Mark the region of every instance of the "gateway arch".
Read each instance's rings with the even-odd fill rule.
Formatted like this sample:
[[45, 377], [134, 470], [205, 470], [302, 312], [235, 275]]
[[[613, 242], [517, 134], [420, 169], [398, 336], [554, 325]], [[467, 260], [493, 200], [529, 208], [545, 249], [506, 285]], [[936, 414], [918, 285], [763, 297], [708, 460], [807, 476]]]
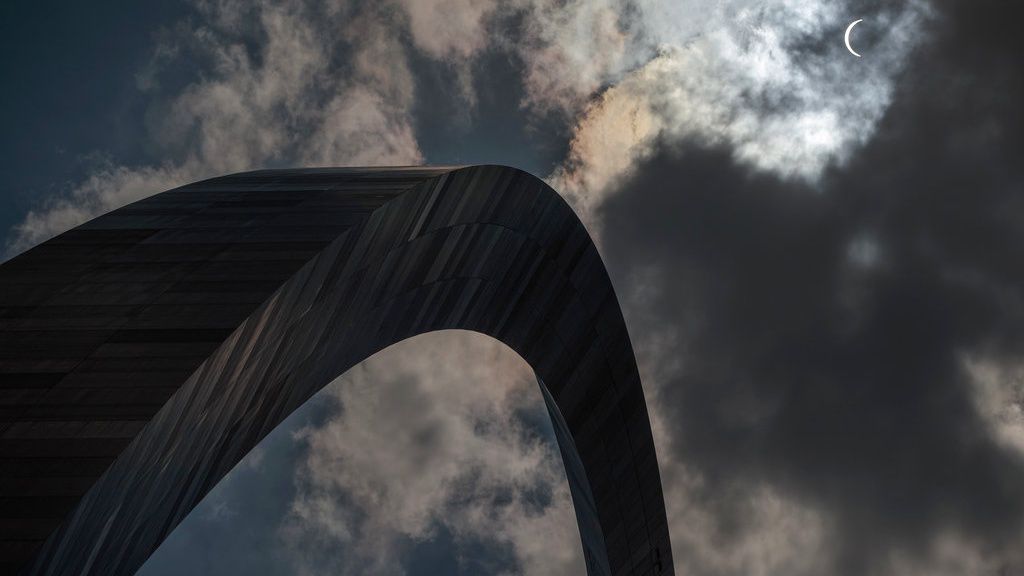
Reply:
[[608, 275], [589, 236], [568, 205], [546, 184], [525, 172], [502, 166], [265, 170], [209, 179], [149, 197], [95, 219], [0, 264], [0, 572], [30, 575], [131, 575], [212, 487], [276, 425], [330, 381], [379, 350], [413, 335], [443, 329], [466, 329], [493, 336], [521, 355], [536, 372], [564, 460], [589, 575], [672, 575], [673, 567], [659, 473], [645, 402], [631, 345]]

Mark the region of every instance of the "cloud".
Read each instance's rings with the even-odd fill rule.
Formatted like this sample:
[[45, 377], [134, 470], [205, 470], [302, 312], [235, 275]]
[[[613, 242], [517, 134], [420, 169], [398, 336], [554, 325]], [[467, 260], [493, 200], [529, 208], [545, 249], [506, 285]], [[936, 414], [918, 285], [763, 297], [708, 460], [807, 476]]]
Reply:
[[[396, 0], [380, 3], [339, 0], [275, 0], [255, 5], [228, 0], [196, 0], [199, 24], [181, 25], [155, 48], [152, 62], [140, 75], [140, 85], [156, 94], [160, 67], [176, 59], [198, 63], [199, 74], [151, 111], [151, 138], [166, 159], [156, 167], [104, 166], [64, 197], [43, 205], [17, 227], [8, 249], [13, 254], [84, 219], [166, 187], [204, 177], [271, 165], [414, 164], [424, 161], [416, 137], [416, 73], [409, 65], [410, 53], [453, 70], [456, 80], [450, 96], [475, 106], [474, 82], [484, 55], [498, 51], [516, 60], [525, 108], [538, 126], [551, 122], [553, 113], [573, 125], [569, 154], [548, 180], [570, 197], [593, 226], [590, 210], [599, 203], [616, 179], [627, 176], [657, 138], [729, 146], [740, 162], [785, 176], [814, 180], [831, 164], [839, 163], [870, 138], [889, 102], [892, 83], [923, 36], [921, 29], [930, 12], [921, 0], [894, 6], [861, 5], [873, 15], [862, 23], [864, 60], [851, 59], [839, 41], [849, 5], [831, 2], [783, 0], [767, 4], [733, 0], [709, 6], [699, 1], [639, 0], [635, 2], [524, 0], [503, 4], [490, 0]], [[104, 175], [134, 172], [142, 187], [124, 187], [118, 178], [102, 183]]]
[[810, 183], [758, 168], [737, 155], [735, 145], [655, 139], [630, 173], [617, 181], [597, 209], [605, 254], [624, 303], [651, 400], [678, 570], [690, 574], [775, 573], [798, 574], [1012, 574], [1024, 569], [1024, 454], [1020, 446], [1020, 358], [1024, 356], [1024, 279], [1018, 265], [1024, 249], [1024, 207], [1018, 195], [1024, 176], [1015, 157], [1023, 147], [1021, 125], [1020, 38], [999, 19], [996, 2], [981, 5], [972, 21], [953, 3], [940, 6], [932, 46], [908, 62], [872, 138]]
[[399, 4], [408, 17], [408, 24], [412, 39], [416, 47], [430, 57], [441, 60], [446, 59], [457, 63], [461, 60], [474, 57], [487, 48], [491, 41], [488, 28], [490, 19], [499, 10], [499, 3], [495, 0], [399, 0]]
[[67, 230], [95, 216], [161, 190], [190, 181], [198, 168], [190, 163], [180, 166], [173, 165], [132, 169], [112, 164], [108, 160], [67, 196], [48, 199], [41, 208], [30, 211], [20, 223], [15, 226], [7, 246], [9, 254], [14, 255]]
[[[614, 69], [616, 81], [585, 107], [575, 128], [567, 161], [550, 176], [553, 186], [574, 197], [576, 207], [589, 219], [593, 207], [599, 204], [620, 178], [629, 177], [657, 141], [688, 142], [729, 149], [737, 160], [756, 169], [805, 181], [815, 182], [829, 165], [842, 165], [849, 155], [869, 140], [890, 102], [893, 84], [915, 47], [923, 41], [923, 26], [932, 13], [922, 1], [870, 9], [871, 39], [864, 49], [870, 60], [861, 62], [849, 56], [839, 39], [850, 7], [841, 3], [785, 1], [762, 3], [740, 1], [707, 4], [682, 2], [674, 7], [655, 2], [642, 3], [637, 10], [641, 23], [631, 25], [653, 56], [632, 69]], [[557, 77], [574, 77], [569, 70], [561, 70]]]
[[172, 57], [187, 58], [202, 65], [195, 78], [152, 110], [151, 141], [168, 160], [152, 166], [127, 166], [105, 161], [66, 195], [45, 201], [15, 227], [6, 247], [10, 256], [99, 214], [169, 188], [216, 175], [278, 165], [385, 165], [418, 164], [423, 160], [414, 135], [410, 109], [414, 103], [414, 86], [401, 37], [394, 32], [393, 17], [386, 9], [343, 2], [280, 0], [256, 4], [230, 1], [197, 0], [198, 24], [179, 26], [157, 46], [153, 62], [140, 79], [145, 88], [155, 90], [159, 67]]
[[[270, 165], [419, 163], [416, 66], [439, 65], [456, 77], [451, 96], [471, 106], [493, 55], [511, 62], [522, 113], [538, 129], [560, 121], [571, 126], [566, 158], [547, 179], [569, 197], [600, 241], [626, 310], [654, 421], [678, 570], [690, 574], [1008, 574], [1024, 566], [1024, 459], [1021, 455], [1020, 376], [1024, 324], [1021, 171], [1024, 48], [998, 3], [806, 1], [522, 0], [397, 0], [375, 3], [338, 0], [274, 0], [263, 4], [205, 0], [196, 3], [199, 18], [168, 36], [138, 81], [155, 96], [151, 139], [166, 159], [148, 166], [102, 165], [64, 196], [44, 202], [18, 226], [8, 248], [15, 253], [97, 214], [155, 192], [207, 176]], [[459, 551], [480, 543], [509, 552], [525, 574], [563, 573], [579, 565], [579, 543], [557, 454], [530, 432], [520, 416], [539, 406], [528, 371], [496, 344], [447, 333], [440, 347], [416, 339], [364, 364], [331, 389], [340, 414], [298, 437], [310, 449], [296, 479], [298, 493], [283, 531], [309, 571], [360, 564], [372, 573], [400, 573], [408, 546], [450, 533]], [[174, 59], [196, 63], [196, 76], [179, 88], [161, 81], [160, 67]], [[862, 17], [855, 41], [864, 58], [847, 55], [840, 39], [847, 22]], [[340, 543], [353, 555], [321, 557]]]
[[555, 110], [571, 116], [602, 88], [616, 82], [626, 70], [643, 62], [648, 56], [645, 49], [633, 43], [635, 21], [627, 13], [629, 6], [612, 0], [554, 2], [536, 0], [526, 4], [528, 23], [521, 38], [517, 39], [518, 54], [523, 63], [526, 92], [525, 104], [543, 110]]
[[[1001, 291], [1020, 291], [1020, 279], [1002, 277], [1002, 268], [1018, 257], [1013, 249], [980, 266], [971, 254], [957, 254], [972, 242], [971, 235], [950, 238], [948, 224], [935, 214], [924, 216], [916, 202], [892, 209], [904, 181], [871, 192], [858, 187], [847, 195], [832, 188], [819, 195], [744, 171], [727, 152], [665, 149], [655, 153], [604, 207], [605, 246], [619, 286], [649, 282], [642, 297], [623, 295], [651, 400], [677, 564], [687, 574], [724, 574], [776, 567], [766, 573], [901, 574], [894, 565], [932, 567], [939, 551], [957, 545], [994, 564], [1014, 562], [1024, 535], [1024, 454], [1013, 443], [1020, 426], [1012, 401], [1018, 383], [1011, 368], [963, 370], [962, 351], [996, 347], [1006, 357], [1018, 359], [1024, 350], [1012, 334], [1024, 317], [992, 296]], [[870, 267], [846, 257], [848, 246], [870, 225], [880, 237], [887, 258]], [[750, 550], [750, 543], [774, 540], [801, 544]], [[995, 237], [1015, 234], [1013, 226], [990, 223]], [[798, 520], [758, 521], [773, 514]], [[987, 207], [970, 213], [983, 223]], [[961, 276], [964, 264], [972, 266], [970, 279]], [[985, 393], [977, 400], [978, 379]]]
[[1017, 450], [1024, 456], [1024, 366], [1018, 358], [1006, 359], [981, 358], [968, 356], [963, 359], [963, 365], [974, 388], [974, 401], [978, 411], [987, 422], [990, 428], [990, 433], [1002, 443]]
[[[297, 494], [284, 530], [300, 564], [311, 573], [322, 573], [327, 565], [346, 573], [403, 574], [407, 569], [405, 554], [409, 542], [431, 542], [442, 529], [453, 535], [456, 551], [467, 562], [479, 562], [485, 555], [472, 545], [509, 550], [513, 563], [488, 570], [500, 574], [559, 575], [582, 570], [582, 551], [564, 472], [555, 446], [543, 441], [528, 421], [546, 417], [532, 372], [516, 354], [495, 341], [473, 333], [451, 331], [422, 336], [399, 343], [353, 369], [329, 388], [339, 412], [320, 425], [301, 430], [296, 437], [309, 449], [297, 475]], [[331, 549], [338, 551], [338, 558], [321, 557]]]

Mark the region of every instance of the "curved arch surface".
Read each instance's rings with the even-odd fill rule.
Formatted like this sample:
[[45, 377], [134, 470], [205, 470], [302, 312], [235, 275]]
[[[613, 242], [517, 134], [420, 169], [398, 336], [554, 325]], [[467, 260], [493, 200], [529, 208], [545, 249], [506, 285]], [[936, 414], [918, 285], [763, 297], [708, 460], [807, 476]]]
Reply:
[[663, 497], [647, 411], [630, 341], [607, 273], [589, 236], [568, 205], [542, 181], [524, 172], [499, 165], [458, 168], [398, 168], [266, 170], [210, 179], [156, 195], [101, 216], [0, 265], [0, 376], [3, 380], [0, 428], [0, 545], [5, 573], [131, 575], [198, 502], [267, 433], [328, 382], [378, 350], [416, 334], [450, 328], [478, 331], [500, 340], [521, 355], [536, 372], [564, 460], [590, 575], [673, 574]]

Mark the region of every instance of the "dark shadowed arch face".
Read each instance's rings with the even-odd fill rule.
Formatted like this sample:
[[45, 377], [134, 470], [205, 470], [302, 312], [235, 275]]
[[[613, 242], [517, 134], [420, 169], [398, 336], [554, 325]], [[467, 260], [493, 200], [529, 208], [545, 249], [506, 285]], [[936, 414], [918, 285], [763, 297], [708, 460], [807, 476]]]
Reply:
[[131, 574], [200, 499], [272, 428], [330, 380], [384, 347], [417, 334], [453, 327], [496, 337], [522, 356], [538, 374], [563, 456], [590, 574], [672, 574], [672, 563], [660, 483], [646, 408], [629, 339], [607, 275], [587, 232], [560, 197], [538, 179], [512, 168], [483, 166], [458, 169], [331, 169], [252, 172], [204, 181], [155, 196], [102, 216], [0, 266], [7, 316], [0, 335], [12, 361], [1, 366], [19, 401], [3, 412], [2, 468], [18, 471], [15, 495], [3, 503], [8, 569], [29, 574]]

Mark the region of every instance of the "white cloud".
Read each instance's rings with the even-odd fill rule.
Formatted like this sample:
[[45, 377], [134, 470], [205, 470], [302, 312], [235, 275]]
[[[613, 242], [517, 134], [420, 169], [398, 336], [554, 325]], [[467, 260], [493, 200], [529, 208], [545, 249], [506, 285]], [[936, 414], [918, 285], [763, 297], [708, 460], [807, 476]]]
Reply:
[[526, 104], [544, 111], [559, 110], [572, 116], [600, 89], [619, 80], [624, 72], [647, 58], [644, 50], [631, 45], [632, 35], [641, 31], [632, 29], [633, 23], [627, 13], [625, 4], [611, 0], [570, 0], [566, 2], [535, 0], [527, 3], [529, 18], [524, 37], [518, 45], [518, 53], [525, 66], [524, 79], [526, 90]]
[[[403, 574], [402, 542], [431, 540], [442, 526], [453, 534], [458, 546], [472, 541], [511, 548], [523, 575], [553, 575], [582, 572], [582, 551], [563, 468], [556, 449], [529, 432], [518, 413], [543, 410], [537, 383], [528, 367], [515, 353], [490, 338], [468, 332], [448, 331], [407, 340], [382, 352], [350, 371], [329, 388], [341, 411], [322, 425], [301, 430], [298, 438], [309, 450], [297, 476], [297, 494], [284, 532], [300, 560], [314, 558], [305, 568], [311, 573], [325, 571], [325, 562], [346, 573]], [[327, 561], [317, 555], [329, 549], [343, 550], [341, 556]], [[550, 494], [550, 502], [541, 505], [534, 501], [536, 494]]]
[[[346, 0], [277, 0], [256, 4], [232, 0], [199, 0], [203, 22], [157, 50], [156, 64], [190, 49], [207, 66], [171, 100], [151, 138], [177, 161], [142, 168], [105, 163], [64, 197], [47, 201], [17, 226], [9, 247], [15, 253], [103, 212], [164, 189], [209, 176], [271, 165], [391, 165], [423, 162], [412, 119], [416, 88], [405, 44], [456, 69], [469, 102], [476, 58], [489, 49], [506, 50], [521, 62], [526, 108], [541, 117], [553, 111], [570, 119], [573, 129], [568, 157], [548, 180], [568, 196], [596, 232], [593, 210], [659, 139], [729, 147], [738, 161], [788, 177], [813, 181], [832, 163], [840, 163], [871, 137], [888, 104], [895, 80], [920, 38], [928, 5], [917, 0], [882, 9], [858, 27], [876, 38], [860, 47], [864, 59], [850, 58], [840, 42], [850, 3], [786, 0], [776, 2], [640, 0], [628, 4], [607, 0], [394, 0], [358, 7]], [[352, 546], [368, 573], [401, 573], [401, 564], [392, 554], [404, 539], [428, 540], [440, 524], [465, 541], [482, 539], [511, 546], [527, 574], [563, 574], [581, 567], [578, 535], [557, 453], [526, 436], [511, 411], [538, 405], [531, 374], [514, 355], [495, 343], [460, 333], [407, 342], [356, 368], [331, 389], [344, 414], [303, 433], [310, 452], [298, 478], [300, 490], [286, 532], [299, 553], [338, 542]], [[675, 555], [681, 573], [816, 573], [828, 529], [826, 518], [766, 486], [738, 494], [752, 520], [735, 538], [720, 538], [719, 520], [698, 497], [702, 478], [674, 457], [658, 398], [663, 384], [685, 359], [686, 343], [668, 332], [635, 335], [658, 444]], [[1019, 400], [1004, 383], [1019, 381], [983, 364], [969, 365], [979, 385], [979, 404], [1003, 442], [1024, 447]], [[552, 505], [538, 514], [521, 500], [494, 506], [496, 493], [519, 495], [538, 486], [553, 493]], [[147, 69], [138, 81], [150, 91], [159, 90], [158, 73]], [[523, 36], [514, 38], [500, 25], [521, 15]], [[656, 276], [638, 282], [637, 289], [656, 289]]]
[[1024, 458], [1024, 362], [1018, 360], [1004, 361], [978, 354], [962, 356], [962, 364], [971, 383], [975, 407], [988, 425], [993, 437], [1003, 445], [1017, 450]]
[[[163, 116], [154, 124], [151, 139], [172, 158], [183, 158], [156, 166], [126, 166], [106, 162], [64, 196], [48, 200], [16, 226], [8, 243], [8, 253], [15, 254], [97, 215], [149, 195], [202, 178], [274, 165], [386, 165], [423, 163], [414, 135], [410, 110], [414, 102], [414, 87], [405, 52], [389, 12], [375, 9], [356, 10], [346, 1], [327, 6], [301, 0], [275, 0], [258, 4], [203, 0], [197, 3], [204, 23], [184, 29], [156, 49], [156, 62], [191, 48], [195, 60], [210, 65], [171, 99]], [[152, 90], [156, 72], [147, 68], [141, 82]], [[335, 60], [345, 42], [355, 46], [341, 63]]]
[[488, 29], [489, 18], [500, 8], [497, 0], [398, 0], [398, 3], [408, 16], [410, 33], [417, 48], [435, 59], [447, 59], [457, 63], [473, 57], [488, 47], [491, 41]]
[[13, 238], [9, 241], [8, 250], [12, 253], [18, 253], [69, 229], [95, 216], [156, 192], [193, 179], [200, 173], [197, 166], [191, 162], [178, 165], [132, 169], [111, 164], [107, 162], [73, 190], [69, 196], [49, 199], [41, 208], [29, 212], [22, 221], [13, 228]]
[[[276, 0], [255, 5], [231, 0], [196, 0], [204, 22], [156, 48], [153, 67], [191, 47], [197, 62], [207, 63], [197, 80], [175, 95], [151, 137], [172, 157], [185, 159], [162, 167], [105, 167], [66, 196], [34, 212], [16, 229], [10, 248], [17, 252], [99, 212], [187, 180], [270, 165], [411, 164], [423, 162], [414, 131], [415, 86], [404, 39], [424, 56], [450, 64], [459, 79], [453, 95], [473, 105], [472, 77], [477, 56], [490, 49], [507, 51], [521, 62], [526, 107], [541, 119], [554, 110], [574, 125], [570, 153], [548, 180], [573, 199], [585, 217], [658, 138], [729, 146], [738, 160], [783, 175], [812, 180], [870, 138], [888, 103], [894, 80], [922, 34], [927, 5], [917, 0], [868, 15], [857, 30], [866, 34], [860, 60], [847, 55], [840, 39], [849, 13], [844, 3], [786, 0], [764, 3], [741, 0], [718, 2], [646, 0], [625, 4], [611, 0], [522, 0], [501, 4], [493, 0], [398, 0], [364, 5], [345, 0]], [[157, 73], [147, 68], [139, 81], [147, 87], [159, 86]], [[512, 21], [522, 22], [515, 33], [507, 29]], [[98, 180], [111, 173], [119, 176], [107, 183]], [[146, 185], [124, 187], [126, 178]]]
[[[847, 11], [843, 3], [780, 1], [765, 4], [736, 0], [713, 5], [691, 2], [668, 4], [652, 1], [641, 3], [641, 30], [653, 56], [629, 71], [613, 65], [608, 72], [618, 80], [585, 106], [575, 127], [568, 160], [549, 177], [554, 186], [572, 195], [579, 210], [589, 219], [589, 212], [659, 139], [727, 147], [739, 161], [760, 170], [814, 182], [831, 163], [839, 164], [873, 135], [876, 125], [888, 107], [896, 78], [923, 35], [922, 26], [930, 11], [924, 2], [912, 2], [882, 11], [860, 26], [873, 27], [877, 40], [863, 48], [866, 57], [858, 60], [846, 53], [841, 37]], [[568, 68], [551, 74], [572, 78], [572, 70]]]

